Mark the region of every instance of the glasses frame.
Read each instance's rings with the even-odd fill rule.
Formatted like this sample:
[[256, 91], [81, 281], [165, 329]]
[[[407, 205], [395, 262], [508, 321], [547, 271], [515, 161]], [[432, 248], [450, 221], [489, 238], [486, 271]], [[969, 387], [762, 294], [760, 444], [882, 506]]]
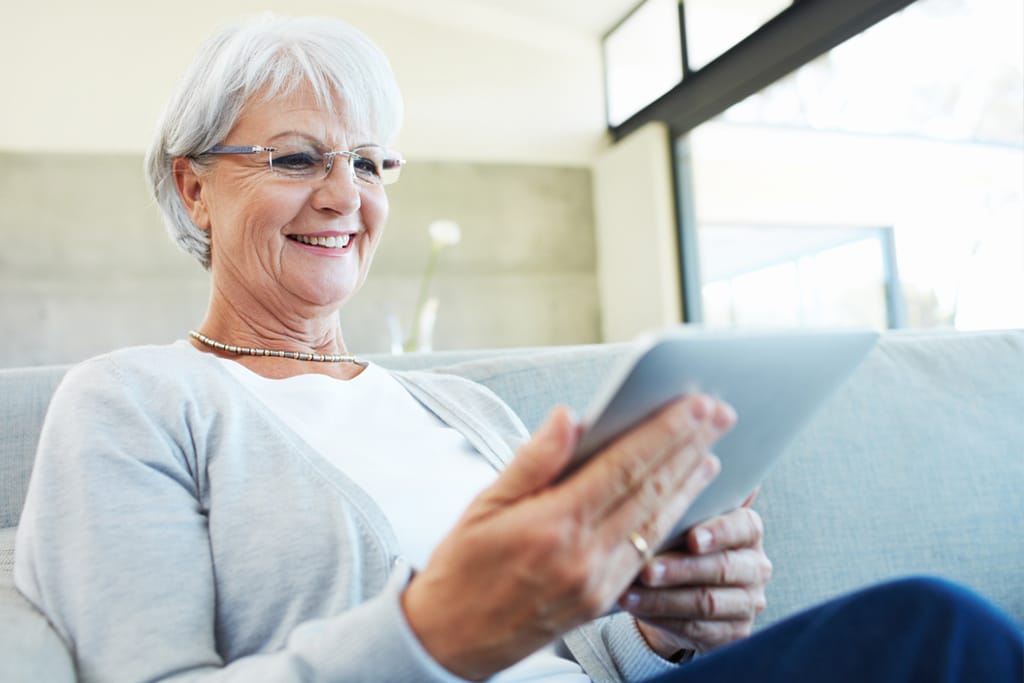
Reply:
[[[332, 151], [321, 153], [325, 161], [323, 174], [318, 180], [325, 180], [329, 177], [334, 165], [335, 159], [340, 156], [347, 158], [350, 175], [355, 181], [372, 186], [380, 186], [394, 184], [399, 178], [401, 169], [407, 161], [400, 157], [393, 159], [385, 159], [384, 163], [392, 162], [397, 167], [397, 171], [389, 181], [382, 167], [378, 183], [367, 179], [356, 172], [355, 166], [356, 160], [364, 160], [375, 163], [370, 159], [357, 153], [361, 147], [351, 151]], [[260, 153], [268, 153], [268, 166], [273, 172], [273, 152], [278, 151], [278, 147], [258, 145], [216, 145], [203, 152], [198, 156], [215, 155], [244, 155]], [[288, 176], [286, 173], [275, 172], [281, 177], [294, 181], [301, 181], [305, 179]]]

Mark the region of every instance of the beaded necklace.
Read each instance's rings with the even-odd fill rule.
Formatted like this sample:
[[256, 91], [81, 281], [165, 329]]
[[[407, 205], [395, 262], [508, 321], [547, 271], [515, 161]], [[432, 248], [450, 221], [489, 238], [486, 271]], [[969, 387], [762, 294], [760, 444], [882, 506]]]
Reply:
[[363, 365], [355, 356], [332, 354], [331, 355], [245, 347], [225, 344], [212, 339], [195, 330], [190, 330], [189, 334], [192, 338], [209, 347], [230, 353], [241, 355], [275, 357], [304, 361], [326, 362], [333, 363], [344, 362]]

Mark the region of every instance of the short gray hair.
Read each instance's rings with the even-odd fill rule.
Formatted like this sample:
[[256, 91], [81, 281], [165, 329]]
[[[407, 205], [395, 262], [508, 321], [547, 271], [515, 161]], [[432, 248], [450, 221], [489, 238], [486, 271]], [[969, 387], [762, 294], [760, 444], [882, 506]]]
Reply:
[[[208, 234], [193, 223], [178, 193], [173, 177], [173, 159], [188, 156], [199, 169], [202, 163], [195, 157], [224, 139], [251, 98], [261, 92], [267, 99], [290, 93], [302, 84], [310, 84], [323, 107], [332, 112], [336, 96], [344, 102], [346, 124], [386, 145], [395, 137], [402, 122], [403, 102], [388, 59], [366, 35], [342, 21], [331, 18], [285, 18], [267, 14], [225, 28], [206, 41], [167, 104], [145, 162], [147, 177], [172, 239], [208, 269], [210, 265], [210, 242]], [[257, 145], [262, 141], [245, 141]]]

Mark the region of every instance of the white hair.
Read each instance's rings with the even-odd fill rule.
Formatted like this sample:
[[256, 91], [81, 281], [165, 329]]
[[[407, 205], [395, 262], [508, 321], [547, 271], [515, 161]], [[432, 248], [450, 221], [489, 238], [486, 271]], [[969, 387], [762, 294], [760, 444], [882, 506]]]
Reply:
[[172, 165], [176, 157], [190, 158], [198, 171], [204, 164], [195, 157], [222, 141], [235, 124], [243, 108], [257, 92], [267, 99], [286, 94], [307, 83], [325, 109], [334, 113], [336, 98], [343, 101], [345, 124], [385, 145], [395, 137], [401, 124], [403, 104], [393, 72], [386, 57], [366, 35], [342, 21], [331, 18], [285, 18], [268, 14], [225, 28], [206, 40], [165, 108], [145, 161], [146, 174], [169, 232], [176, 243], [208, 269], [210, 265], [210, 242], [208, 234], [193, 223], [178, 193], [173, 177]]

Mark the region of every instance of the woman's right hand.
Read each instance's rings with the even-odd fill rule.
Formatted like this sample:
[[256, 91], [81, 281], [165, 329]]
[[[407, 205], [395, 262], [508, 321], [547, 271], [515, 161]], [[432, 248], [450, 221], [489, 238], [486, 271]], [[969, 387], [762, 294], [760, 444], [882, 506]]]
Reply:
[[695, 498], [718, 472], [718, 462], [707, 449], [736, 421], [730, 406], [696, 394], [676, 401], [618, 439], [564, 481], [554, 483], [568, 463], [580, 432], [566, 408], [557, 408], [492, 486], [480, 493], [403, 593], [402, 605], [411, 628], [427, 652], [451, 673], [479, 681], [509, 666], [573, 628], [606, 613], [640, 572], [645, 560], [627, 538], [635, 530], [654, 549], [660, 545]]

